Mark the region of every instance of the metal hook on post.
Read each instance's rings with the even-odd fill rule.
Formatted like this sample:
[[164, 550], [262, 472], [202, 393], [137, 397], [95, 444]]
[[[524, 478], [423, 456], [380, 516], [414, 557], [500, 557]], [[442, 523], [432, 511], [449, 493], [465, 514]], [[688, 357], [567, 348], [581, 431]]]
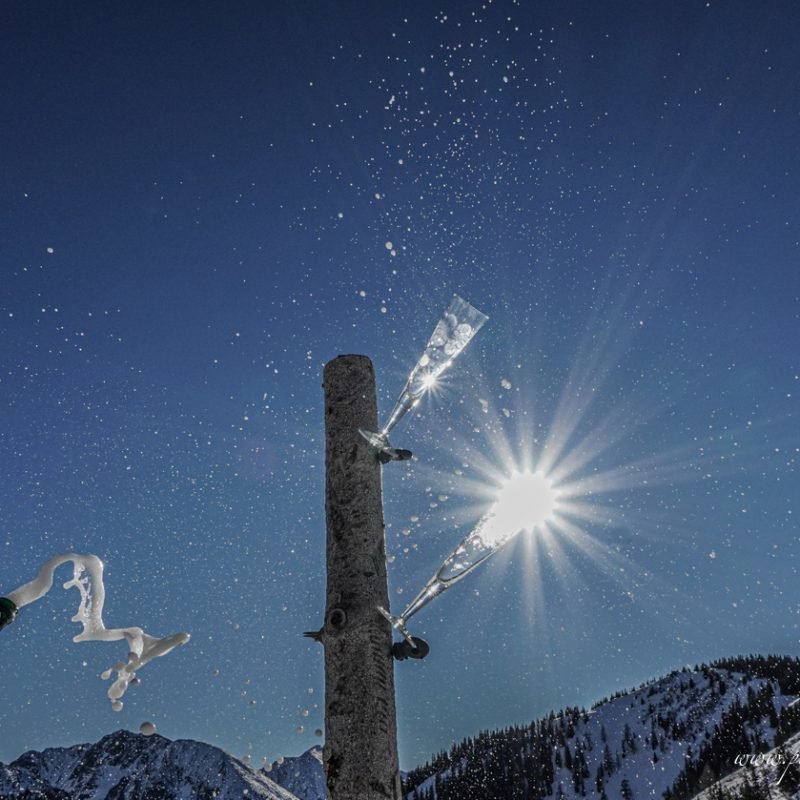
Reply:
[[380, 463], [384, 464], [394, 461], [400, 461], [411, 460], [413, 453], [409, 450], [400, 448], [396, 448], [391, 445], [386, 434], [374, 432], [360, 428], [359, 433], [369, 444], [372, 449], [375, 453]]

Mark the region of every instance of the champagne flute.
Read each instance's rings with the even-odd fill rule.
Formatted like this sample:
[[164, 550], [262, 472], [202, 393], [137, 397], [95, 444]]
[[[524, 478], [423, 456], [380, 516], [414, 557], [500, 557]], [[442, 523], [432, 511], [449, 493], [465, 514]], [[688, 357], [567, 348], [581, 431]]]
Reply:
[[377, 432], [360, 429], [361, 433], [383, 460], [404, 460], [410, 457], [410, 451], [394, 449], [389, 443], [389, 435], [408, 412], [414, 408], [426, 391], [432, 387], [440, 376], [463, 350], [486, 321], [488, 317], [456, 294], [437, 324], [422, 354], [411, 371], [404, 387], [383, 427]]
[[514, 473], [505, 483], [492, 507], [478, 522], [472, 530], [445, 559], [439, 568], [399, 616], [393, 615], [379, 606], [379, 611], [402, 636], [414, 647], [414, 642], [406, 627], [408, 619], [449, 588], [460, 581], [482, 564], [521, 532], [542, 529], [554, 520], [558, 511], [558, 490], [545, 474], [539, 472], [526, 471]]

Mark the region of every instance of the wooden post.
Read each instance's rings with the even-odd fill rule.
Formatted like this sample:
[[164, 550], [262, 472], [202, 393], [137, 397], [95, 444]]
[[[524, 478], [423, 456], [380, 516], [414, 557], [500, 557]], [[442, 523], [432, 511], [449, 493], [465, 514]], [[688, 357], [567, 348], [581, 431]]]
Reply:
[[389, 607], [385, 550], [380, 463], [358, 429], [378, 430], [377, 405], [374, 372], [371, 361], [366, 356], [346, 355], [327, 363], [324, 372], [326, 442], [327, 590], [325, 623], [318, 637], [325, 649], [325, 741], [323, 757], [330, 800], [401, 800], [398, 760], [391, 627], [378, 611], [376, 606]]

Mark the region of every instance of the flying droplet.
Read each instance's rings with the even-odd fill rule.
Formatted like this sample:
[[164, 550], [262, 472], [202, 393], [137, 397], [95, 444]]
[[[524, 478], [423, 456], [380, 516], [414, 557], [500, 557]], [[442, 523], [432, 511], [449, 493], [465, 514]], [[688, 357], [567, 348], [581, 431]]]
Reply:
[[149, 721], [144, 721], [140, 726], [139, 730], [142, 735], [146, 736], [150, 736], [154, 734], [156, 730], [155, 724]]

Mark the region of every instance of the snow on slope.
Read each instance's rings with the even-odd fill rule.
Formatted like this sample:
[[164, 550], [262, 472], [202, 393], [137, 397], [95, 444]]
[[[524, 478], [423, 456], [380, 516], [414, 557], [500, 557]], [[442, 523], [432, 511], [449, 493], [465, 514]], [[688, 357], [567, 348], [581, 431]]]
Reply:
[[[545, 761], [552, 766], [552, 795], [529, 782], [527, 795], [602, 800], [661, 798], [689, 762], [710, 742], [725, 712], [751, 707], [759, 696], [762, 710], [744, 721], [748, 740], [760, 746], [774, 741], [775, 730], [769, 720], [792, 705], [797, 709], [797, 696], [781, 694], [778, 683], [765, 678], [745, 678], [742, 674], [718, 667], [692, 671], [684, 670], [599, 703], [589, 712], [573, 708], [531, 724], [482, 734], [466, 745], [455, 745], [434, 768], [411, 772], [409, 779], [418, 783], [406, 796], [411, 800], [435, 798], [437, 782], [440, 786], [438, 800], [484, 796], [480, 770], [474, 771], [475, 764], [490, 763], [506, 776], [515, 772], [530, 782], [531, 766]], [[324, 800], [325, 790], [320, 747], [313, 748], [297, 758], [286, 758], [269, 772], [259, 772], [213, 746], [186, 740], [170, 741], [158, 735], [146, 737], [120, 730], [94, 744], [27, 753], [8, 766], [0, 765], [0, 800], [192, 800], [243, 798], [267, 800]], [[737, 791], [746, 784], [743, 772], [723, 783]], [[788, 752], [800, 751], [800, 733], [783, 746]], [[762, 782], [776, 781], [775, 769], [763, 768]], [[474, 782], [464, 790], [456, 785], [467, 776]], [[773, 796], [800, 800], [800, 794], [777, 794]], [[700, 800], [717, 800], [707, 792]], [[796, 776], [800, 787], [800, 763]]]
[[326, 800], [326, 786], [322, 758], [322, 747], [316, 746], [297, 757], [286, 757], [279, 763], [274, 764], [270, 770], [263, 770], [264, 774], [277, 784], [287, 789], [301, 800]]
[[[746, 705], [749, 696], [770, 684], [774, 692], [773, 703], [777, 713], [797, 699], [793, 696], [781, 694], [776, 682], [758, 678], [745, 681], [742, 675], [721, 668], [678, 672], [601, 703], [587, 713], [571, 708], [550, 721], [546, 718], [540, 723], [548, 738], [547, 759], [553, 754], [553, 796], [571, 800], [583, 797], [606, 800], [660, 798], [673, 784], [689, 759], [695, 759], [701, 746], [710, 740], [724, 713], [737, 703]], [[501, 734], [494, 740], [477, 738], [466, 757], [429, 777], [406, 796], [409, 800], [436, 797], [435, 784], [453, 780], [449, 793], [444, 786], [439, 793], [439, 799], [457, 796], [456, 784], [459, 773], [468, 773], [470, 760], [517, 762], [521, 765], [528, 759], [539, 760], [543, 757], [532, 750], [522, 735], [517, 752], [511, 758]], [[773, 733], [766, 719], [754, 725], [752, 733], [771, 743]], [[474, 780], [480, 781], [479, 771], [473, 770]]]
[[[601, 732], [604, 728], [612, 754], [626, 752], [619, 762], [621, 767], [605, 780], [605, 791], [609, 798], [624, 797], [622, 783], [627, 780], [633, 798], [660, 798], [665, 790], [672, 785], [685, 764], [720, 721], [722, 714], [732, 706], [737, 698], [743, 705], [747, 700], [748, 688], [756, 691], [770, 681], [758, 678], [742, 684], [742, 676], [719, 670], [712, 670], [715, 675], [721, 675], [726, 684], [726, 692], [721, 697], [714, 692], [713, 678], [706, 679], [701, 672], [682, 673], [653, 682], [638, 690], [600, 705], [588, 715], [588, 722], [579, 726], [575, 735], [588, 734], [596, 741], [603, 741]], [[571, 774], [562, 768], [559, 782], [568, 790], [572, 788]], [[787, 705], [796, 698], [776, 695], [777, 708]], [[671, 730], [678, 731], [675, 739], [659, 720], [659, 714], [664, 722], [669, 718]], [[630, 732], [627, 749], [623, 746], [627, 725]], [[658, 740], [655, 751], [650, 745], [654, 731]], [[631, 752], [630, 742], [635, 742], [636, 752]], [[587, 790], [587, 798], [596, 796]]]
[[800, 775], [800, 769], [793, 775], [791, 765], [800, 768], [800, 733], [788, 739], [782, 746], [761, 754], [752, 754], [753, 767], [744, 766], [695, 796], [694, 800], [714, 800], [714, 795], [720, 788], [724, 794], [735, 797], [744, 791], [747, 785], [757, 785], [765, 788], [767, 796], [779, 800], [800, 800], [800, 787], [797, 782]]
[[171, 741], [158, 735], [147, 737], [119, 730], [91, 745], [79, 745], [68, 748], [50, 748], [42, 752], [28, 752], [8, 766], [0, 765], [0, 797], [4, 800], [35, 797], [51, 800], [66, 798], [70, 800], [140, 800], [145, 797], [155, 800], [202, 800], [213, 797], [217, 800], [240, 800], [245, 797], [261, 800], [298, 800], [293, 794], [233, 757], [210, 745], [188, 740]]

